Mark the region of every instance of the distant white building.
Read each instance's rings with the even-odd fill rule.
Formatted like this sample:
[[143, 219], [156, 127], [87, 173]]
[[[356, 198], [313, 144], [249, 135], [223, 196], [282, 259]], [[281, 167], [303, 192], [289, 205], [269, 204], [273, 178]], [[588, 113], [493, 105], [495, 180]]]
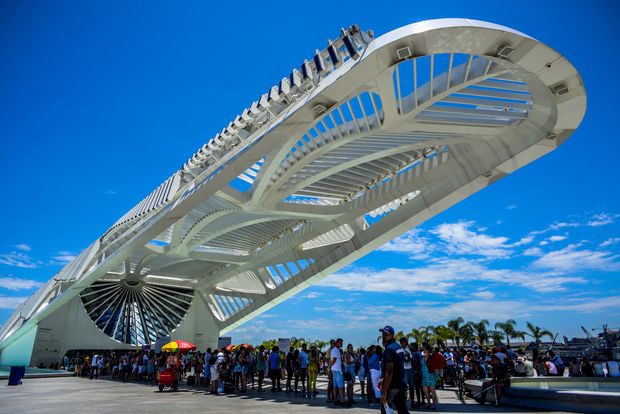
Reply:
[[338, 38], [261, 95], [166, 180], [16, 310], [0, 331], [0, 365], [57, 362], [68, 349], [134, 348], [168, 336], [194, 342], [201, 348], [216, 345], [218, 337], [483, 188], [555, 149], [577, 129], [586, 111], [586, 95], [580, 75], [566, 58], [542, 43], [512, 29], [490, 23], [461, 19], [442, 19], [410, 24], [377, 38], [356, 26], [343, 30]]

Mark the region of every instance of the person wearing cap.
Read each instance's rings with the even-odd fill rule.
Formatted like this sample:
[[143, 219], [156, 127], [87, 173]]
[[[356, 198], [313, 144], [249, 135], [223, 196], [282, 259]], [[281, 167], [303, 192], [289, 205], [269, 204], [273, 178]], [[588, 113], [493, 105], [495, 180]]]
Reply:
[[406, 383], [404, 367], [404, 351], [400, 344], [395, 341], [394, 335], [395, 335], [393, 327], [387, 325], [380, 329], [383, 344], [385, 348], [382, 359], [381, 409], [387, 411], [386, 406], [392, 407], [398, 414], [408, 413], [406, 405]]

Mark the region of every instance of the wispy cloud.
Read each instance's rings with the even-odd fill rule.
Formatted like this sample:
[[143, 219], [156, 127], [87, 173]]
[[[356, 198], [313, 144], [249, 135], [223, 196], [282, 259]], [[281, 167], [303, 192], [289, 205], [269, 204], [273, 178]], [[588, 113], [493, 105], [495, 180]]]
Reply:
[[23, 268], [39, 268], [40, 262], [34, 260], [28, 255], [24, 253], [14, 251], [9, 253], [4, 254], [0, 254], [0, 264], [16, 267]]
[[620, 238], [614, 237], [615, 238], [610, 238], [606, 240], [599, 245], [599, 247], [607, 247], [618, 243], [619, 241], [620, 243]]
[[76, 254], [68, 251], [60, 251], [54, 256], [52, 258], [51, 264], [58, 265], [65, 265], [72, 261], [76, 258]]
[[385, 292], [398, 292], [409, 293], [422, 292], [440, 294], [449, 294], [454, 288], [458, 289], [468, 282], [474, 281], [519, 286], [538, 292], [555, 292], [567, 290], [569, 284], [582, 284], [587, 282], [583, 277], [565, 275], [546, 271], [524, 271], [502, 268], [496, 269], [490, 268], [485, 262], [463, 258], [457, 259], [439, 259], [427, 266], [407, 269], [398, 268], [376, 269], [360, 268], [349, 272], [337, 273], [319, 283], [323, 286], [330, 286], [350, 291]]
[[588, 220], [586, 224], [587, 226], [596, 227], [608, 225], [613, 223], [618, 216], [617, 214], [600, 213], [594, 215]]
[[534, 267], [548, 269], [555, 271], [565, 272], [573, 272], [579, 270], [591, 270], [612, 271], [620, 269], [620, 264], [615, 260], [619, 257], [607, 251], [594, 251], [587, 249], [579, 250], [580, 245], [576, 244], [572, 244], [562, 249], [549, 252], [544, 254], [532, 264]]
[[24, 251], [28, 251], [28, 252], [32, 250], [31, 246], [27, 245], [29, 244], [22, 243], [14, 246], [12, 246], [19, 250]]
[[19, 296], [20, 297], [14, 296], [10, 296], [0, 295], [0, 309], [15, 309], [22, 303], [27, 299], [27, 297]]
[[413, 258], [422, 259], [429, 257], [429, 254], [432, 249], [431, 245], [428, 239], [422, 235], [422, 230], [414, 228], [379, 248], [378, 251], [383, 251], [403, 253], [408, 255]]
[[0, 288], [2, 288], [14, 291], [28, 289], [37, 288], [45, 284], [34, 280], [18, 278], [10, 277], [0, 277]]
[[495, 237], [485, 234], [482, 230], [474, 228], [476, 222], [470, 221], [463, 221], [455, 223], [448, 223], [442, 224], [434, 228], [431, 232], [436, 235], [443, 243], [448, 253], [463, 255], [475, 255], [494, 258], [508, 257], [512, 252], [507, 237]]
[[475, 292], [471, 294], [473, 296], [482, 299], [492, 299], [496, 296], [495, 295], [493, 292], [486, 290], [480, 290], [482, 291]]
[[517, 208], [519, 206], [512, 204], [514, 205], [509, 205], [505, 208], [508, 210], [512, 210]]

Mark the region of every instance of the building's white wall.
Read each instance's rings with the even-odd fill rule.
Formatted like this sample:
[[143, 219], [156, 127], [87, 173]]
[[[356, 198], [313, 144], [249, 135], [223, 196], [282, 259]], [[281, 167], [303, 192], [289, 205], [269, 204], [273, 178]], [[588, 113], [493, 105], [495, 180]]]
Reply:
[[197, 345], [199, 351], [203, 351], [209, 347], [213, 348], [217, 347], [218, 340], [220, 331], [213, 317], [205, 304], [199, 296], [195, 296], [191, 306], [178, 328], [170, 334], [171, 340], [181, 339]]
[[67, 351], [73, 349], [134, 349], [134, 347], [114, 341], [102, 332], [92, 321], [83, 307], [79, 297], [75, 297], [52, 314], [39, 323], [30, 363], [31, 366], [38, 366], [42, 363], [45, 368], [53, 363], [60, 362]]
[[32, 326], [30, 330], [24, 333], [15, 341], [0, 351], [0, 366], [9, 366], [13, 365], [22, 366], [28, 366], [30, 361], [37, 330], [36, 326]]
[[[46, 318], [39, 322], [38, 327], [33, 328], [14, 343], [1, 351], [0, 358], [0, 365], [24, 365], [48, 367], [57, 362], [62, 362], [62, 358], [67, 351], [73, 349], [135, 349], [135, 346], [120, 343], [108, 337], [94, 324], [86, 312], [79, 297], [75, 297]], [[208, 347], [216, 347], [219, 335], [219, 329], [207, 307], [200, 298], [196, 297], [186, 315], [177, 329], [170, 334], [171, 340], [182, 339], [196, 344], [199, 350], [203, 351]]]

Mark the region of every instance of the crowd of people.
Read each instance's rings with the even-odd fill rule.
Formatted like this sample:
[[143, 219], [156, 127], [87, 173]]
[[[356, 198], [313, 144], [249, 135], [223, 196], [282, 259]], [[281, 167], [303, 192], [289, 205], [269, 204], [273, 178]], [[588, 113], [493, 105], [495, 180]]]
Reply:
[[[67, 354], [63, 362], [64, 368], [75, 370], [76, 375], [93, 379], [105, 374], [115, 380], [157, 383], [157, 373], [166, 368], [175, 368], [189, 386], [206, 386], [213, 395], [224, 393], [244, 393], [248, 390], [294, 393], [305, 398], [317, 398], [317, 376], [327, 376], [327, 402], [344, 407], [363, 401], [372, 406], [390, 406], [399, 413], [407, 412], [407, 399], [411, 409], [421, 408], [435, 410], [439, 402], [436, 390], [448, 386], [455, 386], [467, 379], [483, 380], [483, 389], [493, 387], [499, 399], [513, 376], [563, 375], [566, 367], [571, 376], [596, 376], [595, 367], [586, 359], [571, 361], [568, 365], [552, 350], [543, 355], [534, 350], [533, 358], [529, 359], [523, 350], [513, 351], [510, 346], [489, 348], [473, 347], [467, 350], [462, 347], [451, 348], [411, 343], [404, 336], [397, 341], [392, 326], [381, 328], [382, 344], [355, 349], [351, 343], [345, 346], [342, 338], [331, 340], [328, 351], [324, 352], [316, 347], [304, 344], [298, 349], [281, 350], [277, 345], [272, 348], [244, 346], [228, 349], [214, 350], [210, 348], [204, 352], [185, 352], [175, 359], [172, 367], [168, 354], [151, 351], [107, 352], [89, 354], [71, 358]], [[483, 403], [486, 397], [484, 392], [476, 396]], [[359, 395], [354, 393], [357, 382]]]

